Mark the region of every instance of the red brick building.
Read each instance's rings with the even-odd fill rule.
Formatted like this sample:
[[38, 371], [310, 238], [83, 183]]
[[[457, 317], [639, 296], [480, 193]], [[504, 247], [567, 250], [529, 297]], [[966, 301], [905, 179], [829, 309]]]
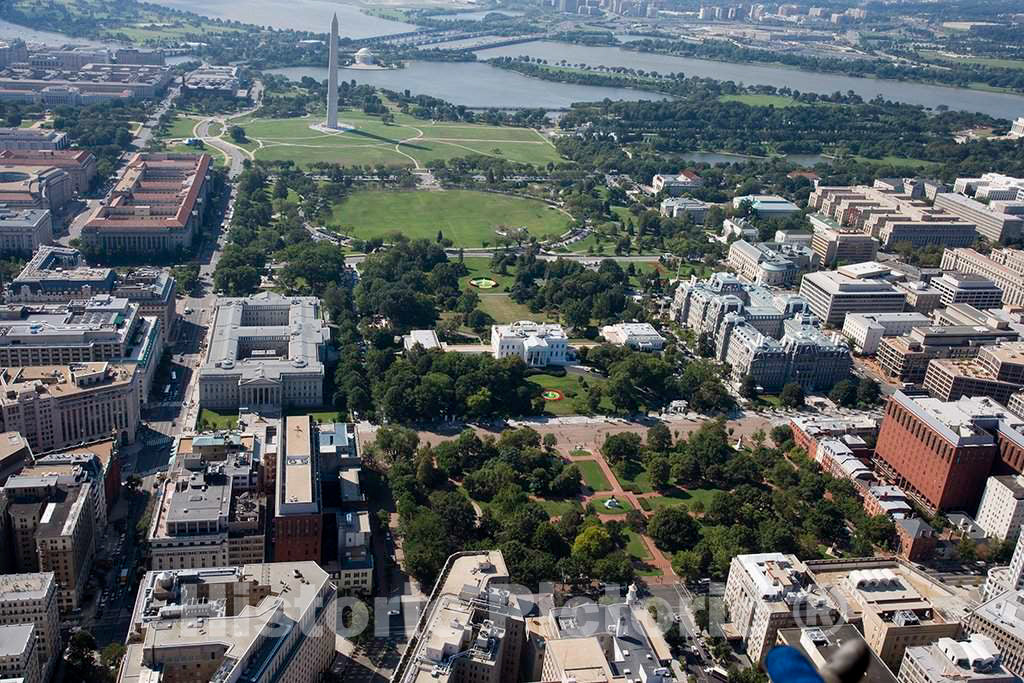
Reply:
[[918, 518], [896, 520], [895, 527], [899, 545], [898, 552], [899, 556], [910, 561], [917, 562], [929, 559], [933, 553], [937, 542], [935, 531], [930, 525]]
[[992, 471], [998, 452], [995, 435], [1001, 416], [990, 404], [976, 399], [965, 399], [948, 403], [925, 397], [913, 397], [897, 392], [888, 400], [876, 447], [876, 463], [894, 479], [894, 483], [929, 510], [973, 510], [979, 502], [986, 479]]
[[274, 484], [276, 492], [275, 499], [275, 515], [273, 525], [273, 558], [274, 562], [321, 561], [323, 532], [321, 491], [317, 450], [314, 440], [314, 430], [309, 416], [291, 416], [284, 418], [284, 434], [279, 441]]

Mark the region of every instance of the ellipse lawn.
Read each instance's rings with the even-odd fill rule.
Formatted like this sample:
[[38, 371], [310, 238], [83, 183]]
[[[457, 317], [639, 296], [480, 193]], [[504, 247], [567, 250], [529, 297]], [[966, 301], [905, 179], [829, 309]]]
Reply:
[[539, 237], [561, 234], [568, 228], [569, 218], [558, 210], [539, 201], [491, 193], [466, 190], [441, 191], [359, 191], [334, 207], [331, 225], [338, 227], [340, 231], [361, 239], [385, 236], [397, 230], [411, 239], [422, 238], [435, 239], [439, 230], [458, 247], [481, 247], [484, 242], [494, 245], [498, 236], [495, 231], [501, 226], [512, 229], [526, 227], [532, 235]]

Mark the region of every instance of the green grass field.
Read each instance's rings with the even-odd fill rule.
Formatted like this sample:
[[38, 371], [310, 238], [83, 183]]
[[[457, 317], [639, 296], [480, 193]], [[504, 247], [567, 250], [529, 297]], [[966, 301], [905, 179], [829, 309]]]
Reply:
[[196, 120], [178, 114], [174, 119], [169, 127], [164, 137], [169, 138], [189, 138], [193, 137], [193, 130], [197, 122]]
[[628, 556], [633, 559], [640, 562], [646, 562], [652, 560], [652, 556], [641, 536], [636, 532], [631, 529], [625, 529], [624, 533], [628, 540], [626, 544], [625, 550]]
[[675, 489], [662, 495], [640, 498], [641, 507], [648, 511], [655, 511], [664, 507], [672, 507], [682, 505], [692, 508], [693, 504], [699, 501], [706, 507], [712, 498], [721, 489], [693, 489], [689, 490]]
[[926, 59], [942, 62], [984, 66], [1017, 70], [1024, 69], [1024, 60], [982, 57], [958, 56], [950, 56], [934, 50], [922, 50], [917, 54]]
[[222, 413], [204, 408], [200, 412], [198, 423], [199, 427], [213, 430], [230, 429], [237, 427], [238, 419], [237, 413]]
[[926, 160], [888, 156], [878, 159], [861, 156], [856, 156], [853, 158], [862, 163], [872, 163], [904, 168], [932, 167], [937, 165], [937, 162], [932, 162]]
[[359, 191], [335, 206], [329, 224], [355, 237], [364, 239], [382, 236], [398, 231], [410, 238], [435, 238], [439, 230], [457, 246], [480, 247], [485, 243], [494, 244], [497, 237], [496, 230], [501, 228], [514, 229], [525, 227], [534, 235], [540, 237], [563, 233], [570, 221], [566, 215], [542, 202], [518, 197], [467, 190], [405, 191], [401, 192]]
[[[471, 290], [480, 294], [500, 292], [504, 289], [512, 286], [515, 280], [514, 273], [514, 268], [509, 270], [509, 274], [503, 275], [491, 271], [491, 259], [480, 257], [467, 257], [462, 261], [469, 271], [469, 274], [459, 279], [460, 288], [464, 290]], [[485, 277], [493, 280], [498, 283], [498, 287], [490, 289], [479, 289], [470, 285], [470, 280]]]
[[774, 95], [752, 94], [747, 95], [723, 95], [718, 98], [720, 102], [739, 102], [750, 106], [761, 107], [773, 106], [776, 108], [784, 108], [796, 106], [800, 106], [800, 103], [790, 97]]
[[631, 510], [634, 509], [628, 500], [623, 497], [615, 497], [621, 507], [606, 507], [605, 502], [614, 496], [606, 496], [592, 499], [589, 504], [589, 509], [598, 514], [609, 515], [624, 515]]
[[608, 491], [612, 488], [605, 474], [596, 460], [581, 460], [575, 462], [580, 471], [585, 485], [595, 492]]
[[543, 314], [533, 314], [528, 307], [513, 300], [506, 294], [496, 294], [480, 292], [481, 296], [478, 308], [492, 317], [497, 323], [505, 324], [520, 320], [532, 320], [539, 321], [543, 318]]
[[632, 462], [623, 467], [619, 467], [614, 470], [617, 478], [622, 487], [635, 493], [648, 493], [654, 490], [648, 474], [641, 464], [637, 462]]
[[417, 166], [439, 159], [447, 160], [477, 154], [507, 159], [511, 161], [541, 165], [561, 159], [554, 147], [538, 133], [531, 129], [456, 123], [432, 123], [395, 111], [395, 122], [387, 125], [378, 118], [351, 109], [339, 113], [340, 121], [354, 128], [350, 130], [328, 133], [312, 130], [309, 125], [321, 119], [316, 115], [286, 119], [246, 118], [235, 122], [244, 128], [251, 141], [246, 148], [254, 152], [257, 160], [291, 160], [300, 165], [321, 161], [345, 165], [366, 164], [375, 165], [384, 164]]
[[560, 517], [572, 511], [582, 511], [580, 503], [573, 499], [537, 499], [537, 501], [544, 509], [550, 517]]
[[[579, 375], [567, 375], [563, 378], [544, 374], [529, 376], [528, 381], [535, 383], [545, 389], [556, 389], [562, 392], [564, 397], [561, 401], [545, 401], [545, 412], [554, 415], [561, 416], [578, 414], [576, 398], [584, 400], [588, 397], [588, 389], [579, 384]], [[588, 384], [603, 383], [603, 378], [587, 377]]]

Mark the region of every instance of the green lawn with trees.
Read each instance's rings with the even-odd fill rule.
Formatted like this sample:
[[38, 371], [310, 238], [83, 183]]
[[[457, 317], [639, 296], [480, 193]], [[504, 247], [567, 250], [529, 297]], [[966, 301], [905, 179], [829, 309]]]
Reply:
[[594, 491], [598, 492], [611, 490], [611, 485], [599, 464], [596, 460], [578, 460], [574, 462], [577, 466], [587, 487]]
[[440, 234], [456, 246], [475, 247], [498, 244], [503, 238], [497, 231], [512, 235], [525, 228], [531, 236], [540, 237], [562, 234], [570, 223], [566, 215], [540, 201], [469, 190], [448, 191], [356, 192], [335, 207], [329, 223], [341, 232], [363, 240], [385, 236], [398, 231], [410, 239], [434, 239]]

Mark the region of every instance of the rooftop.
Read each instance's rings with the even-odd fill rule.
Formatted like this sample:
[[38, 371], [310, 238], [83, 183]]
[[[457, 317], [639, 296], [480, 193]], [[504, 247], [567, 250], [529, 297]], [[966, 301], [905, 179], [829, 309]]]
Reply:
[[[863, 635], [851, 624], [840, 624], [825, 631], [816, 627], [780, 629], [778, 633], [778, 643], [789, 645], [800, 651], [817, 667], [821, 667], [832, 658], [844, 643], [853, 640], [863, 641]], [[896, 683], [896, 677], [874, 652], [870, 652], [870, 659], [868, 666], [861, 680], [867, 683]]]
[[34, 628], [34, 624], [30, 623], [23, 624], [5, 625], [0, 625], [0, 657], [17, 657], [23, 655], [29, 648], [33, 638]]
[[55, 580], [53, 572], [44, 572], [42, 573], [0, 574], [0, 604], [16, 601], [35, 601], [42, 600], [52, 588]]

